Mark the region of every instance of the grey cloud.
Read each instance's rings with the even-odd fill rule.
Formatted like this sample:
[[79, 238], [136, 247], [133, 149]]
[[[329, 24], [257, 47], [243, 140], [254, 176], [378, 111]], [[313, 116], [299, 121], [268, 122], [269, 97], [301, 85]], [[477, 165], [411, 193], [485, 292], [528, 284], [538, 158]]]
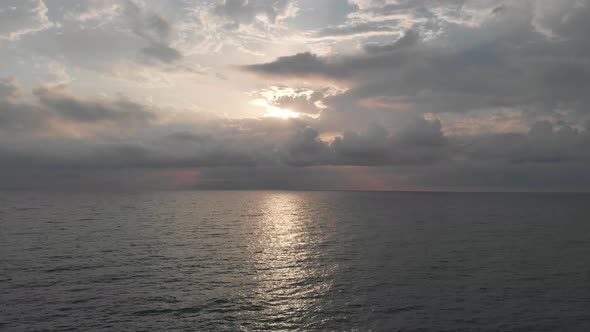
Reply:
[[501, 15], [502, 14], [506, 11], [508, 10], [506, 6], [502, 5], [495, 8], [491, 11], [491, 14], [497, 15]]
[[374, 125], [369, 127], [366, 133], [362, 134], [351, 131], [344, 132], [343, 135], [336, 138], [332, 145], [335, 152], [339, 157], [337, 162], [341, 164], [375, 165], [384, 164], [390, 163], [390, 146], [388, 142], [390, 138], [388, 133], [380, 126]]
[[0, 80], [0, 100], [11, 100], [21, 95], [22, 93], [21, 89], [17, 81], [13, 76], [9, 78], [3, 79]]
[[529, 132], [524, 134], [508, 134], [486, 135], [470, 138], [468, 142], [465, 138], [456, 138], [455, 143], [462, 156], [467, 159], [474, 161], [483, 161], [516, 164], [526, 164], [545, 163], [554, 164], [573, 162], [590, 162], [590, 154], [585, 147], [590, 143], [590, 133], [567, 126], [556, 127], [547, 121], [540, 121], [533, 124]]
[[414, 118], [406, 129], [393, 134], [382, 126], [372, 122], [364, 132], [346, 131], [331, 143], [322, 140], [318, 131], [310, 127], [303, 128], [299, 130], [287, 140], [281, 160], [288, 165], [301, 166], [324, 165], [363, 165], [361, 166], [424, 164], [429, 165], [441, 161], [450, 156], [451, 150], [442, 134], [439, 121], [428, 121], [418, 118]]
[[[571, 26], [576, 27], [555, 31], [567, 31], [562, 40], [550, 40], [531, 25], [521, 23], [524, 9], [519, 9], [498, 17], [482, 26], [461, 28], [466, 35], [465, 41], [459, 41], [457, 45], [445, 45], [430, 43], [417, 43], [418, 36], [412, 30], [396, 43], [390, 46], [367, 46], [364, 53], [349, 55], [319, 56], [309, 53], [281, 57], [272, 62], [241, 67], [245, 71], [268, 77], [284, 77], [341, 81], [352, 88], [343, 95], [335, 97], [332, 109], [339, 109], [338, 99], [346, 98], [345, 103], [357, 107], [360, 99], [382, 97], [397, 97], [415, 105], [421, 112], [464, 112], [475, 109], [498, 107], [531, 107], [527, 109], [548, 110], [563, 107], [585, 113], [590, 99], [586, 92], [590, 87], [590, 67], [587, 62], [589, 49], [580, 49], [579, 43], [585, 43], [586, 38], [581, 38], [585, 25], [572, 17]], [[577, 10], [584, 13], [590, 6], [586, 6]], [[498, 36], [490, 35], [490, 31], [500, 31]]]
[[329, 162], [330, 156], [329, 146], [319, 138], [319, 132], [311, 127], [307, 127], [296, 132], [289, 140], [286, 145], [286, 151], [283, 160], [286, 164], [296, 166], [303, 166], [320, 165]]
[[95, 122], [106, 121], [129, 125], [140, 123], [144, 123], [155, 118], [155, 114], [145, 106], [125, 99], [107, 100], [93, 100], [83, 99], [67, 93], [65, 90], [59, 87], [40, 87], [33, 91], [34, 95], [38, 98], [41, 104], [66, 119], [78, 122]]
[[330, 37], [351, 36], [365, 34], [369, 33], [392, 32], [397, 32], [399, 28], [396, 27], [395, 24], [388, 24], [389, 22], [364, 22], [362, 23], [352, 24], [328, 27], [319, 30], [316, 35], [319, 37]]
[[71, 0], [59, 0], [59, 3], [64, 6], [65, 11], [61, 12], [56, 11], [52, 13], [58, 18], [63, 20], [76, 21], [88, 23], [99, 22], [104, 22], [122, 14], [123, 6], [119, 0], [87, 0], [83, 1]]
[[[21, 102], [3, 102], [0, 106], [0, 136], [10, 134], [10, 140], [3, 140], [0, 150], [4, 151], [2, 159], [24, 164], [28, 163], [50, 167], [152, 167], [156, 168], [179, 167], [258, 166], [366, 165], [384, 165], [431, 162], [423, 152], [444, 148], [443, 139], [440, 135], [440, 124], [436, 121], [428, 121], [416, 118], [406, 132], [401, 131], [392, 135], [384, 127], [377, 125], [370, 126], [365, 132], [359, 133], [348, 131], [331, 143], [320, 139], [320, 132], [312, 127], [317, 120], [243, 119], [230, 119], [214, 118], [198, 121], [191, 125], [171, 124], [163, 126], [151, 121], [155, 116], [147, 106], [120, 99], [86, 99], [67, 92], [61, 87], [40, 87], [33, 91], [39, 101], [38, 105]], [[70, 138], [68, 131], [62, 132], [59, 121], [67, 121], [68, 126], [99, 125], [106, 122], [123, 128], [134, 126], [135, 130], [123, 136], [108, 131], [79, 138]], [[43, 138], [42, 132], [51, 133], [51, 138]]]
[[377, 16], [386, 16], [398, 14], [404, 15], [413, 14], [417, 16], [429, 18], [439, 16], [444, 12], [446, 15], [457, 16], [467, 15], [464, 10], [465, 6], [482, 7], [486, 8], [494, 5], [489, 1], [452, 0], [402, 0], [393, 2], [389, 1], [375, 0], [358, 0], [357, 3], [361, 4], [361, 10]]
[[134, 33], [149, 43], [149, 45], [141, 50], [141, 53], [146, 56], [160, 61], [168, 63], [176, 61], [182, 58], [182, 54], [176, 49], [172, 47], [171, 43], [173, 40], [175, 32], [171, 24], [158, 14], [150, 10], [143, 8], [132, 1], [128, 0], [124, 2], [124, 12], [130, 23]]
[[291, 0], [272, 0], [268, 1], [260, 0], [224, 0], [223, 2], [215, 7], [214, 11], [217, 15], [229, 18], [237, 24], [251, 24], [258, 15], [265, 15], [270, 22], [274, 23], [279, 15], [284, 14], [284, 13], [290, 4]]
[[[398, 130], [392, 131], [375, 122], [362, 131], [346, 131], [332, 142], [321, 139], [321, 132], [314, 128], [318, 120], [242, 119], [228, 119], [218, 118], [198, 119], [193, 123], [170, 123], [163, 125], [153, 122], [142, 122], [124, 135], [106, 132], [82, 137], [72, 137], [48, 127], [56, 120], [64, 117], [78, 125], [85, 125], [92, 121], [118, 121], [124, 126], [127, 120], [114, 112], [148, 109], [141, 105], [110, 103], [99, 104], [74, 96], [66, 96], [59, 91], [36, 91], [40, 102], [38, 107], [28, 103], [0, 102], [0, 160], [4, 174], [31, 168], [41, 172], [70, 170], [77, 174], [109, 169], [198, 169], [223, 168], [219, 170], [208, 170], [208, 174], [226, 174], [219, 180], [225, 186], [239, 186], [234, 178], [225, 173], [224, 169], [232, 169], [236, 172], [253, 174], [264, 168], [279, 169], [300, 168], [304, 167], [361, 166], [393, 167], [418, 183], [426, 181], [428, 172], [444, 174], [455, 169], [469, 169], [470, 174], [478, 174], [478, 165], [486, 164], [504, 172], [515, 172], [525, 165], [542, 170], [561, 166], [590, 164], [590, 155], [586, 148], [590, 142], [590, 132], [562, 124], [557, 125], [542, 121], [533, 125], [529, 133], [451, 137], [443, 135], [440, 120], [429, 120], [413, 115]], [[277, 183], [269, 178], [262, 177], [258, 181], [243, 179], [250, 186]], [[459, 183], [480, 183], [466, 175]], [[42, 128], [53, 130], [51, 136], [37, 134]], [[215, 185], [215, 180], [209, 177], [206, 187]], [[291, 170], [295, 175], [304, 171]], [[486, 168], [479, 166], [481, 173]]]
[[411, 30], [406, 31], [403, 36], [394, 43], [382, 45], [378, 44], [368, 44], [364, 45], [364, 50], [368, 53], [373, 53], [389, 52], [397, 50], [402, 48], [406, 48], [414, 46], [420, 41], [420, 36], [419, 32], [414, 29], [409, 29]]
[[278, 107], [291, 110], [300, 113], [313, 115], [321, 113], [322, 108], [318, 107], [318, 102], [322, 101], [325, 96], [321, 91], [315, 91], [310, 94], [302, 94], [294, 96], [283, 96], [279, 97], [271, 102]]
[[327, 59], [308, 52], [296, 54], [292, 56], [285, 56], [277, 58], [276, 61], [260, 64], [249, 65], [240, 67], [243, 71], [255, 73], [272, 77], [313, 77], [342, 78], [349, 74], [351, 70], [347, 70], [346, 66], [328, 63]]
[[569, 48], [561, 50], [568, 53], [572, 56], [578, 55], [587, 55], [590, 50], [590, 42], [587, 37], [587, 32], [590, 28], [590, 21], [587, 19], [590, 14], [590, 4], [586, 1], [578, 2], [570, 0], [566, 0], [560, 2], [561, 6], [554, 4], [548, 8], [543, 7], [539, 8], [533, 23], [543, 31], [548, 31], [552, 36], [562, 40]]
[[32, 105], [21, 104], [4, 100], [6, 101], [0, 101], [0, 133], [4, 133], [11, 134], [17, 132], [23, 132], [31, 135], [39, 131], [48, 130], [50, 125], [50, 116], [38, 108]]
[[427, 120], [417, 117], [409, 121], [406, 126], [401, 129], [397, 139], [403, 143], [415, 146], [424, 146], [437, 147], [445, 144], [445, 139], [443, 136], [441, 123], [439, 119]]
[[177, 50], [164, 44], [160, 44], [154, 43], [147, 47], [141, 49], [141, 53], [146, 56], [168, 63], [176, 61], [182, 59], [182, 54]]
[[430, 121], [419, 118], [414, 118], [409, 122], [409, 126], [398, 132], [390, 135], [384, 127], [376, 124], [371, 124], [365, 133], [345, 132], [343, 136], [336, 138], [332, 145], [337, 155], [336, 164], [384, 165], [432, 164], [443, 160], [449, 157], [449, 147], [441, 131], [440, 123], [436, 120]]
[[45, 4], [42, 0], [4, 0], [0, 5], [0, 38], [11, 40], [16, 40], [25, 35], [41, 31], [49, 28], [54, 25], [47, 16], [47, 8]]
[[23, 40], [23, 48], [27, 48], [44, 57], [50, 58], [74, 66], [91, 69], [103, 73], [113, 65], [123, 59], [128, 60], [136, 56], [138, 50], [146, 45], [144, 41], [129, 33], [117, 31], [108, 27], [83, 27], [67, 25], [58, 32], [51, 30], [42, 32]]
[[[41, 55], [41, 59], [48, 58], [64, 64], [69, 70], [78, 68], [89, 69], [100, 75], [111, 75], [119, 77], [121, 72], [127, 68], [134, 73], [143, 71], [145, 66], [166, 70], [172, 67], [179, 72], [184, 70], [177, 66], [182, 65], [183, 55], [175, 44], [180, 37], [174, 25], [153, 10], [149, 3], [128, 0], [124, 1], [67, 1], [47, 1], [49, 12], [56, 24], [56, 28], [39, 32], [20, 41], [19, 48], [28, 54]], [[132, 78], [133, 74], [128, 74], [125, 78]]]
[[320, 1], [314, 0], [297, 0], [296, 4], [298, 8], [297, 15], [290, 20], [294, 27], [307, 30], [316, 29], [321, 29], [327, 26], [337, 26], [346, 22], [348, 14], [350, 14], [358, 10], [358, 7], [348, 1], [334, 0], [324, 0]]
[[[77, 96], [58, 86], [42, 86], [33, 90], [33, 95], [38, 98], [38, 102], [30, 102], [25, 99], [21, 101], [11, 97], [0, 99], [0, 136], [5, 134], [17, 141], [5, 141], [6, 145], [20, 146], [18, 138], [34, 139], [46, 136], [60, 137], [68, 136], [70, 132], [83, 132], [93, 129], [99, 130], [122, 129], [131, 129], [135, 127], [147, 126], [150, 122], [156, 119], [156, 115], [150, 107], [123, 98], [109, 99], [90, 99]], [[9, 81], [12, 88], [19, 85], [15, 82]], [[11, 94], [16, 93], [11, 89]], [[43, 143], [42, 138], [38, 143]]]

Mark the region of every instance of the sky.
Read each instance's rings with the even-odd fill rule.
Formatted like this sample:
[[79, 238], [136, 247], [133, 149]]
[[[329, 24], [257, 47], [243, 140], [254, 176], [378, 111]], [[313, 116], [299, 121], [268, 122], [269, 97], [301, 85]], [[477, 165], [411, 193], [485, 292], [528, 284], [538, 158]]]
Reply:
[[590, 191], [590, 0], [437, 0], [1, 0], [0, 11], [0, 189], [93, 190], [190, 189], [396, 190], [525, 191]]

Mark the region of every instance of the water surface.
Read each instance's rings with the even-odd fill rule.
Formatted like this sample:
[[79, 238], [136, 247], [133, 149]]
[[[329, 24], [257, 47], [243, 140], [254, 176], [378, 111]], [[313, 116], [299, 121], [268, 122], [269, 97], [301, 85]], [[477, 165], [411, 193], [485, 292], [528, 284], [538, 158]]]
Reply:
[[70, 330], [112, 331], [117, 330], [255, 331], [259, 330], [374, 331], [502, 330], [507, 331], [590, 331], [590, 196], [581, 194], [503, 194], [231, 191], [219, 192], [194, 192], [78, 193], [2, 192], [0, 201], [0, 328], [9, 331]]

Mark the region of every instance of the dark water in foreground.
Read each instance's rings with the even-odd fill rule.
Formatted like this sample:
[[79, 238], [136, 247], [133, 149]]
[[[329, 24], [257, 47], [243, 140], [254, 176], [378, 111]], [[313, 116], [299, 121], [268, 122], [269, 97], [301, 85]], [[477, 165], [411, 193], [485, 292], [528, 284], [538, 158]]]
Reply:
[[61, 194], [16, 192], [0, 194], [0, 331], [59, 330], [147, 331], [170, 330], [224, 331], [255, 330], [380, 331], [480, 330], [485, 331], [590, 331], [590, 196], [578, 194], [475, 194], [325, 192], [160, 192], [113, 194]]

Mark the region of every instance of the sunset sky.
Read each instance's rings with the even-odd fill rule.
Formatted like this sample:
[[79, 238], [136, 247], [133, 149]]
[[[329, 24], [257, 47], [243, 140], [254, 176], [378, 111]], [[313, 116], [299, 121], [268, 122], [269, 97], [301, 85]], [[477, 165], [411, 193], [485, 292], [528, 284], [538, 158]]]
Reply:
[[451, 190], [590, 190], [590, 1], [572, 0], [503, 1], [467, 0], [130, 0], [126, 1], [102, 0], [1, 0], [0, 11], [0, 189], [258, 189]]

